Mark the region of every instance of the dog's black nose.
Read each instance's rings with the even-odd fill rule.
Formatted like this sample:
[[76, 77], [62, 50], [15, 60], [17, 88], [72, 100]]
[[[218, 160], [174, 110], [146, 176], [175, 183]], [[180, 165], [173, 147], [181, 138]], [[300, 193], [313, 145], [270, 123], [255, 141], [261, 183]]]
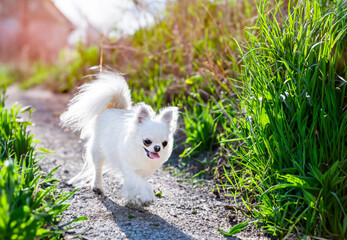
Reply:
[[154, 151], [157, 152], [161, 151], [160, 150], [160, 146], [156, 145], [154, 147]]

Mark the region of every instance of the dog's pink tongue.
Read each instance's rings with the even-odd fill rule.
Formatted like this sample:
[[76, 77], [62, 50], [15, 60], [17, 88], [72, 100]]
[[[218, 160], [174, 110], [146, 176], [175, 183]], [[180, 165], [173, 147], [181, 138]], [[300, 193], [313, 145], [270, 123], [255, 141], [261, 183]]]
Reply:
[[150, 157], [154, 159], [160, 158], [159, 154], [157, 153], [149, 152]]

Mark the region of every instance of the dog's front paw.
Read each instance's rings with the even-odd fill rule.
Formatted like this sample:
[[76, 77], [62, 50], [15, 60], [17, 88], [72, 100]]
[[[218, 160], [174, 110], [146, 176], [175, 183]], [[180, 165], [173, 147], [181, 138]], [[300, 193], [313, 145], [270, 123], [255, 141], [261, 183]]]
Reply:
[[146, 202], [142, 202], [141, 205], [141, 206], [145, 207], [149, 207], [153, 202], [153, 201], [148, 202], [147, 200]]
[[152, 203], [153, 201], [154, 203], [155, 198], [153, 193], [151, 192], [144, 192], [140, 194], [140, 199], [143, 206], [150, 206], [148, 205]]
[[99, 195], [104, 195], [104, 193], [103, 189], [102, 189], [98, 187], [93, 186], [92, 189], [92, 191]]
[[126, 207], [131, 209], [135, 209], [136, 210], [141, 209], [141, 202], [135, 197], [133, 198], [126, 199], [125, 204]]

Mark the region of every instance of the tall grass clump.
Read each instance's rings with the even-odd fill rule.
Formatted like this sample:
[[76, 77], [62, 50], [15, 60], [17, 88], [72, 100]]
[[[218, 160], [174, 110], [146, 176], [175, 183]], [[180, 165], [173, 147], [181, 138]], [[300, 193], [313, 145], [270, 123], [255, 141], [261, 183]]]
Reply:
[[239, 1], [179, 0], [166, 2], [166, 8], [151, 26], [142, 27], [132, 35], [113, 41], [104, 40], [104, 64], [111, 66], [127, 74], [131, 86], [143, 88], [152, 94], [156, 94], [156, 89], [153, 89], [153, 82], [169, 81], [171, 85], [179, 86], [172, 90], [167, 85], [163, 92], [168, 89], [169, 94], [175, 97], [180, 97], [178, 89], [190, 91], [193, 87], [199, 87], [207, 90], [213, 80], [214, 87], [230, 91], [227, 79], [230, 76], [236, 77], [239, 72], [239, 66], [237, 62], [237, 45], [229, 40], [231, 35], [240, 41], [244, 38], [243, 28], [250, 25], [256, 12], [254, 5], [254, 0]]
[[242, 78], [244, 89], [241, 95], [240, 118], [237, 125], [230, 124], [235, 129], [241, 143], [236, 147], [229, 143], [235, 140], [224, 141], [224, 147], [234, 148], [234, 152], [229, 155], [231, 171], [226, 171], [224, 186], [233, 190], [235, 199], [240, 196], [245, 207], [253, 217], [260, 219], [263, 228], [282, 239], [287, 238], [305, 238], [310, 236], [334, 239], [347, 239], [347, 159], [346, 142], [347, 136], [346, 89], [347, 69], [346, 65], [347, 21], [347, 1], [306, 1], [289, 1], [287, 10], [280, 5], [270, 8], [268, 1], [261, 1], [258, 6], [259, 15], [256, 26], [248, 29], [250, 35], [246, 47], [242, 51], [243, 74]]
[[208, 153], [211, 154], [215, 153], [219, 144], [218, 139], [219, 132], [223, 131], [221, 128], [223, 120], [223, 114], [219, 110], [216, 104], [217, 100], [210, 97], [202, 97], [198, 90], [193, 89], [191, 95], [189, 96], [184, 104], [178, 104], [183, 111], [183, 115], [182, 119], [184, 123], [184, 129], [186, 137], [185, 144], [192, 147], [186, 148], [185, 152], [189, 151], [191, 153], [187, 155], [185, 153], [182, 155], [191, 156], [197, 156]]
[[[127, 53], [121, 49], [117, 49], [117, 42], [114, 44], [116, 48], [114, 57], [116, 61], [121, 60], [127, 62], [129, 67], [127, 72], [132, 73], [141, 78], [151, 78], [160, 75], [162, 78], [166, 76], [173, 75], [176, 81], [183, 83], [185, 79], [199, 75], [200, 85], [204, 85], [209, 84], [211, 77], [217, 82], [223, 85], [228, 84], [226, 76], [235, 75], [238, 73], [238, 65], [232, 56], [236, 58], [237, 46], [234, 42], [227, 42], [231, 34], [240, 41], [244, 37], [243, 28], [250, 23], [250, 19], [254, 14], [256, 9], [252, 5], [254, 0], [248, 0], [240, 2], [234, 1], [224, 1], [192, 0], [186, 1], [180, 0], [178, 1], [168, 2], [162, 18], [159, 18], [155, 25], [143, 28], [139, 30], [132, 36], [124, 41], [132, 47], [131, 54]], [[146, 86], [144, 82], [142, 86]]]
[[0, 96], [0, 240], [17, 239], [35, 239], [47, 237], [58, 239], [61, 235], [67, 231], [67, 227], [70, 223], [87, 219], [84, 217], [78, 218], [70, 222], [61, 225], [62, 213], [70, 206], [64, 202], [76, 191], [69, 193], [65, 193], [58, 191], [57, 186], [58, 181], [52, 178], [52, 174], [59, 168], [57, 167], [47, 174], [40, 171], [33, 140], [33, 135], [27, 131], [27, 126], [32, 123], [28, 121], [24, 121], [19, 114], [27, 111], [32, 112], [30, 108], [22, 108], [19, 106], [14, 106], [8, 110], [4, 106], [5, 97], [3, 92]]

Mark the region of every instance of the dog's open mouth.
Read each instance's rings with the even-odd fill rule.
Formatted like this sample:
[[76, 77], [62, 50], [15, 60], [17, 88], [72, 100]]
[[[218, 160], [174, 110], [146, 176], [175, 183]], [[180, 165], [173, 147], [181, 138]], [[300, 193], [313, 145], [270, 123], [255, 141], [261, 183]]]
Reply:
[[160, 158], [159, 154], [157, 153], [152, 152], [148, 151], [145, 147], [144, 150], [145, 150], [148, 157], [152, 159], [156, 159]]

